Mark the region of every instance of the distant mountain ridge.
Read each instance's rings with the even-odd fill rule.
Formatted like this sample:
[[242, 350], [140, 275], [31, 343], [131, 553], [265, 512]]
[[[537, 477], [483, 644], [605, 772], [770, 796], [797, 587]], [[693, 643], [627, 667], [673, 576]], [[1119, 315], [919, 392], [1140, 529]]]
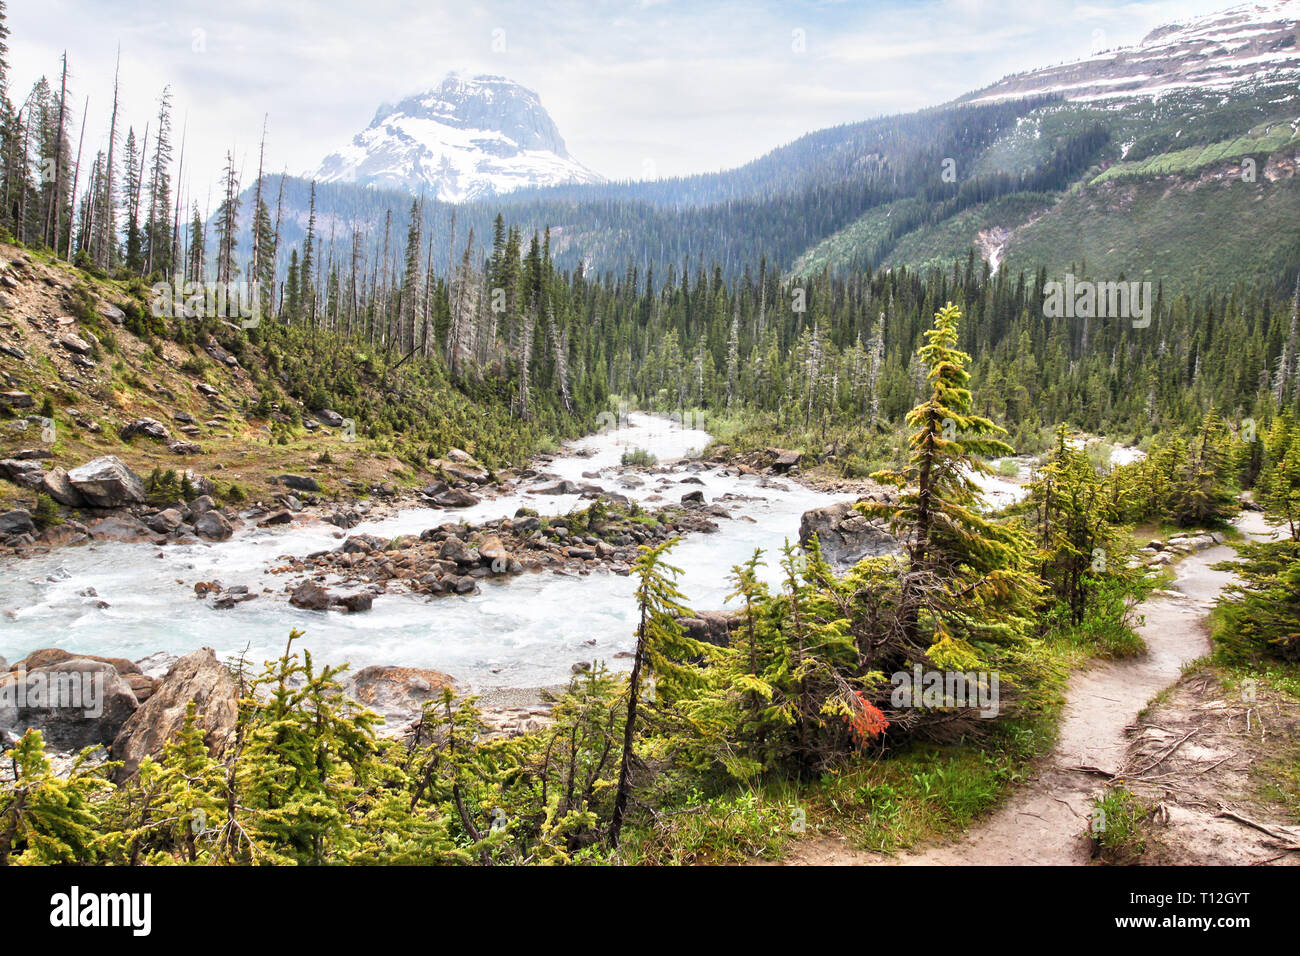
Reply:
[[311, 176], [324, 183], [342, 182], [428, 194], [443, 201], [461, 202], [498, 196], [518, 188], [602, 182], [603, 178], [570, 156], [560, 132], [535, 93], [506, 78], [489, 74], [467, 75], [453, 71], [437, 87], [380, 107], [367, 127], [346, 146], [327, 157]]
[[[569, 178], [502, 188], [432, 190], [427, 179], [387, 175], [375, 153], [369, 167], [326, 179], [317, 191], [318, 236], [360, 227], [364, 255], [373, 262], [385, 247], [386, 221], [401, 235], [413, 194], [447, 201], [426, 203], [426, 228], [437, 263], [459, 261], [472, 230], [480, 256], [497, 214], [526, 232], [550, 228], [550, 253], [561, 268], [662, 275], [670, 268], [697, 271], [716, 263], [726, 277], [761, 267], [797, 274], [877, 268], [945, 266], [973, 255], [1014, 276], [1021, 269], [1063, 272], [1087, 267], [1165, 282], [1171, 288], [1246, 282], [1292, 289], [1300, 257], [1300, 236], [1293, 227], [1300, 212], [1300, 0], [1249, 4], [1153, 30], [1138, 45], [1071, 64], [1021, 73], [937, 107], [817, 130], [729, 171], [640, 182], [596, 182], [567, 167]], [[370, 129], [401, 126], [418, 113], [434, 113], [441, 130], [472, 137], [486, 119], [463, 104], [445, 108], [422, 95], [380, 108]], [[571, 163], [551, 122], [524, 108], [513, 125], [499, 120], [515, 106], [495, 113], [509, 148]], [[284, 208], [284, 253], [303, 236], [311, 184], [305, 179], [289, 181]], [[950, 161], [956, 178], [941, 175]]]
[[1085, 59], [1006, 77], [989, 87], [960, 98], [965, 102], [982, 103], [1039, 95], [1058, 95], [1073, 101], [1119, 100], [1158, 96], [1180, 89], [1226, 89], [1247, 82], [1300, 78], [1300, 0], [1275, 0], [1271, 2], [1244, 4], [1182, 22], [1158, 26], [1134, 46], [1101, 51]]

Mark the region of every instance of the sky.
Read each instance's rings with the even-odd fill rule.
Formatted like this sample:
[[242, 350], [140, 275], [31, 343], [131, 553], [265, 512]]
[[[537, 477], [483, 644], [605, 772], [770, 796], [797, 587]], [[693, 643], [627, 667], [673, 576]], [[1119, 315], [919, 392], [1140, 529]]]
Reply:
[[120, 49], [122, 121], [140, 130], [154, 116], [163, 86], [172, 88], [177, 153], [184, 128], [186, 176], [201, 209], [213, 200], [227, 149], [232, 151], [247, 183], [254, 178], [264, 117], [267, 125], [266, 170], [307, 173], [369, 123], [378, 105], [433, 86], [451, 69], [504, 75], [537, 92], [576, 159], [610, 179], [652, 178], [732, 168], [815, 129], [935, 105], [1012, 73], [1085, 57], [1094, 51], [1134, 43], [1157, 25], [1232, 6], [1231, 0], [798, 0], [787, 2], [716, 0], [504, 0], [482, 3], [400, 0], [277, 0], [8, 0], [10, 99], [20, 103], [41, 74], [57, 86], [62, 54], [67, 53], [74, 153], [86, 99], [85, 150], [89, 157], [106, 142], [115, 62]]

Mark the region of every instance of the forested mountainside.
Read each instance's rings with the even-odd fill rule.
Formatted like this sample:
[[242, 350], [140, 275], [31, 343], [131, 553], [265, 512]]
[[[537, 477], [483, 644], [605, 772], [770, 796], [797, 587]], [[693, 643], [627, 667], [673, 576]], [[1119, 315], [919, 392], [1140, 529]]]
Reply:
[[[1226, 288], [1241, 279], [1289, 290], [1300, 246], [1290, 228], [1298, 203], [1293, 160], [1300, 137], [1300, 94], [1296, 90], [1296, 64], [1286, 40], [1297, 28], [1283, 4], [1235, 42], [1198, 54], [1203, 38], [1217, 36], [1214, 19], [1138, 48], [1084, 61], [1077, 84], [1062, 82], [1057, 67], [1015, 77], [946, 106], [813, 132], [737, 169], [690, 177], [519, 190], [461, 207], [454, 251], [448, 209], [426, 202], [425, 220], [434, 231], [434, 256], [459, 255], [471, 227], [480, 239], [498, 211], [527, 230], [550, 228], [559, 267], [644, 271], [652, 263], [717, 263], [731, 279], [764, 256], [776, 271], [801, 274], [866, 267], [949, 265], [972, 250], [998, 268], [1138, 274], [1177, 289]], [[320, 188], [315, 209], [343, 247], [357, 227], [367, 257], [383, 259], [385, 222], [399, 235], [409, 214], [408, 194]], [[300, 241], [310, 214], [310, 186], [292, 178], [284, 180], [285, 241]], [[1232, 59], [1233, 69], [1206, 83], [1205, 56]], [[1252, 49], [1266, 39], [1265, 64], [1250, 72]], [[1106, 70], [1118, 70], [1133, 81], [1113, 83]], [[1140, 81], [1148, 74], [1163, 77], [1163, 86]], [[1131, 74], [1139, 61], [1147, 73]]]

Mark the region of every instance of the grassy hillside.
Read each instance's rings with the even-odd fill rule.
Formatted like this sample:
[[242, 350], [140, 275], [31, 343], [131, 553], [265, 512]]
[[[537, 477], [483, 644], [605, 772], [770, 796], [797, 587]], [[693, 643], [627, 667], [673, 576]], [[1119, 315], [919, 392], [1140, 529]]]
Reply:
[[[1013, 194], [968, 208], [937, 222], [924, 223], [882, 247], [892, 223], [930, 208], [919, 197], [872, 209], [846, 227], [812, 245], [795, 261], [794, 274], [859, 267], [942, 266], [965, 260], [971, 251], [1010, 270], [1046, 268], [1058, 274], [1085, 262], [1094, 275], [1126, 275], [1164, 281], [1169, 288], [1222, 287], [1242, 279], [1274, 285], [1293, 267], [1300, 250], [1295, 236], [1296, 208], [1295, 164], [1300, 138], [1300, 96], [1292, 86], [1268, 86], [1222, 91], [1182, 91], [1151, 101], [1116, 104], [1050, 103], [1031, 111], [1004, 130], [967, 169], [957, 168], [958, 179], [1020, 174], [1049, 160], [1055, 150], [1082, 131], [1099, 126], [1109, 133], [1109, 142], [1069, 189], [1055, 194]], [[1256, 161], [1255, 183], [1242, 182], [1242, 161], [1249, 156]], [[873, 250], [888, 249], [878, 261], [871, 261]]]
[[[0, 244], [0, 378], [8, 398], [0, 403], [0, 460], [26, 450], [46, 457], [45, 466], [71, 468], [99, 455], [117, 455], [144, 477], [156, 470], [192, 471], [215, 481], [219, 495], [233, 501], [270, 495], [270, 479], [286, 471], [313, 475], [328, 495], [363, 494], [376, 484], [419, 485], [433, 476], [428, 463], [458, 446], [493, 467], [524, 462], [552, 437], [509, 416], [505, 401], [492, 394], [469, 396], [447, 381], [440, 362], [415, 360], [399, 365], [399, 358], [336, 335], [268, 322], [247, 331], [218, 320], [164, 319], [150, 314], [147, 286], [90, 275], [38, 251]], [[169, 438], [121, 437], [122, 426], [141, 418], [155, 419], [167, 429]], [[0, 507], [31, 506], [34, 493], [0, 480]], [[322, 407], [354, 421], [356, 430], [322, 424]], [[53, 436], [41, 434], [43, 417], [54, 419]]]
[[1235, 162], [1198, 175], [1163, 177], [1094, 186], [1074, 191], [1045, 216], [1017, 231], [1005, 253], [1004, 268], [1015, 271], [1046, 265], [1055, 275], [1084, 265], [1091, 276], [1163, 281], [1168, 289], [1201, 286], [1225, 287], [1239, 281], [1272, 285], [1300, 256], [1300, 238], [1293, 225], [1300, 221], [1300, 183], [1293, 174], [1270, 183], [1263, 175], [1255, 184], [1242, 182]]

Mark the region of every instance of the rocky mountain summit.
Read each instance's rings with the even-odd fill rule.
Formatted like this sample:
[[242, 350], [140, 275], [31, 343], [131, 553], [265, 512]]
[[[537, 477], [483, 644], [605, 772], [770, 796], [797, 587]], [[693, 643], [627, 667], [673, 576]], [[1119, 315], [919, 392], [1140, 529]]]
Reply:
[[314, 175], [317, 180], [405, 190], [446, 201], [459, 202], [497, 195], [523, 187], [602, 182], [602, 178], [570, 156], [557, 127], [535, 93], [502, 76], [468, 75], [452, 72], [436, 87], [380, 107], [369, 125], [346, 146], [326, 158]]

